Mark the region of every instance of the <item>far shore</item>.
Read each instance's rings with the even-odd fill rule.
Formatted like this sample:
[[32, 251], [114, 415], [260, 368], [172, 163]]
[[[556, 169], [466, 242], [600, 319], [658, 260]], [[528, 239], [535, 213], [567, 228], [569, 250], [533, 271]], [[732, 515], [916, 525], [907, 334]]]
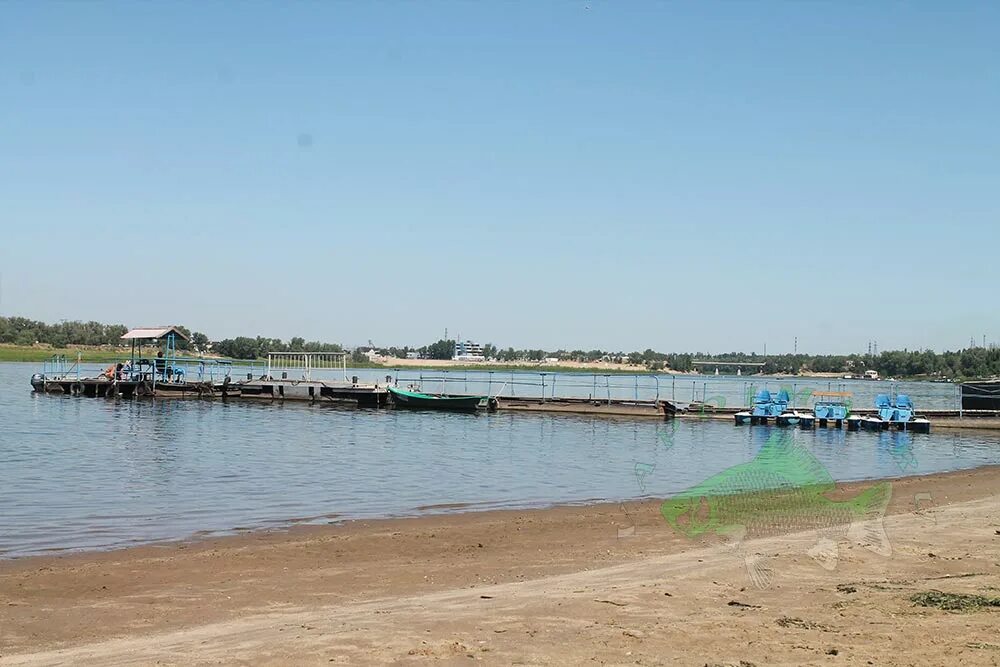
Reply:
[[[480, 371], [485, 372], [519, 371], [526, 372], [679, 376], [691, 378], [723, 377], [694, 371], [680, 371], [667, 368], [653, 371], [642, 365], [602, 361], [586, 362], [561, 360], [556, 363], [491, 361], [476, 362], [432, 359], [408, 359], [392, 357], [376, 357], [375, 361], [357, 362], [348, 361], [348, 369]], [[79, 358], [82, 363], [105, 363], [119, 360], [129, 356], [130, 348], [109, 346], [75, 346], [60, 348], [44, 345], [33, 345], [29, 346], [0, 343], [0, 362], [46, 362], [55, 355], [64, 355], [71, 364]], [[766, 375], [742, 374], [743, 378], [792, 378], [841, 379], [844, 373], [804, 371], [798, 374], [777, 373]], [[236, 364], [266, 364], [266, 357], [253, 360], [231, 358], [193, 352], [180, 352], [178, 358], [231, 361]], [[931, 380], [925, 377], [906, 378], [902, 377], [897, 380], [918, 382]], [[737, 377], [730, 374], [724, 377]]]
[[[827, 570], [806, 553], [816, 542], [813, 533], [780, 533], [748, 543], [749, 551], [766, 556], [772, 580], [762, 588], [750, 584], [743, 561], [718, 537], [689, 538], [673, 531], [661, 517], [657, 499], [547, 509], [487, 511], [345, 523], [89, 553], [0, 561], [0, 666], [140, 664], [392, 664], [431, 660], [466, 661], [471, 657], [487, 664], [760, 664], [991, 664], [996, 655], [996, 612], [986, 609], [957, 614], [913, 604], [911, 597], [931, 590], [996, 597], [1000, 587], [1000, 466], [895, 479], [885, 524], [892, 554], [876, 554], [848, 540], [840, 542], [838, 560]], [[875, 482], [840, 483], [834, 499], [854, 498]]]

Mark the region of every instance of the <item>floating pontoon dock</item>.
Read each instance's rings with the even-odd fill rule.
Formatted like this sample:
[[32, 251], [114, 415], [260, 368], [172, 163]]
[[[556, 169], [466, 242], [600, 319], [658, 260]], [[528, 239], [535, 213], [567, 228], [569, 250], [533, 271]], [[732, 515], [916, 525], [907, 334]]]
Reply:
[[[313, 353], [270, 353], [266, 365], [257, 369], [251, 363], [249, 372], [236, 378], [232, 361], [226, 360], [191, 358], [176, 355], [176, 340], [184, 335], [174, 327], [133, 329], [122, 337], [133, 342], [130, 358], [111, 364], [101, 374], [88, 376], [82, 372], [79, 358], [73, 363], [58, 355], [44, 365], [43, 372], [32, 376], [31, 383], [35, 391], [101, 398], [166, 397], [189, 398], [250, 398], [272, 400], [297, 400], [315, 402], [347, 402], [366, 407], [384, 406], [389, 398], [385, 385], [360, 383], [357, 377], [347, 377], [345, 353], [335, 352]], [[142, 345], [145, 341], [147, 347], [161, 345], [163, 349], [155, 357], [143, 358]]]

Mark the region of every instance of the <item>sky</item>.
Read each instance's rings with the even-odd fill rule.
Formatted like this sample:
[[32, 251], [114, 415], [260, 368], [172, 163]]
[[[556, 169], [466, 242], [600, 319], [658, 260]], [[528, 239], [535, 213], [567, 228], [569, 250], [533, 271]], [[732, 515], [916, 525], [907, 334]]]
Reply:
[[425, 345], [447, 334], [516, 348], [690, 351], [763, 351], [822, 353], [864, 352], [873, 339], [881, 349], [951, 349], [1000, 340], [997, 260], [1000, 232], [1000, 4], [980, 2], [551, 2], [111, 3], [4, 2], [0, 16], [0, 315], [119, 322], [127, 325], [182, 324], [216, 339], [244, 334], [385, 346]]

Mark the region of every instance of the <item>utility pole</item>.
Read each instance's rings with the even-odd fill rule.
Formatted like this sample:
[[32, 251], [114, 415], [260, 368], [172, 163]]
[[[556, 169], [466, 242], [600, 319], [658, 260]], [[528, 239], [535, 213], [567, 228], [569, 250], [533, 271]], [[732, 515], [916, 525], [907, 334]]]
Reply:
[[797, 335], [794, 339], [794, 354], [798, 355], [797, 354]]

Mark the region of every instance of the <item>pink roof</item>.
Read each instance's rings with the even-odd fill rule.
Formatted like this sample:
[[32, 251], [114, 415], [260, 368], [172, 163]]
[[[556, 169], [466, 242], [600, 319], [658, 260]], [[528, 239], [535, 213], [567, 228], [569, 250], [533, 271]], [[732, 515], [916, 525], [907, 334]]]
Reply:
[[167, 334], [172, 333], [185, 340], [189, 338], [176, 328], [176, 326], [162, 326], [158, 327], [143, 327], [131, 329], [120, 338], [125, 340], [132, 339], [159, 339], [164, 338]]

